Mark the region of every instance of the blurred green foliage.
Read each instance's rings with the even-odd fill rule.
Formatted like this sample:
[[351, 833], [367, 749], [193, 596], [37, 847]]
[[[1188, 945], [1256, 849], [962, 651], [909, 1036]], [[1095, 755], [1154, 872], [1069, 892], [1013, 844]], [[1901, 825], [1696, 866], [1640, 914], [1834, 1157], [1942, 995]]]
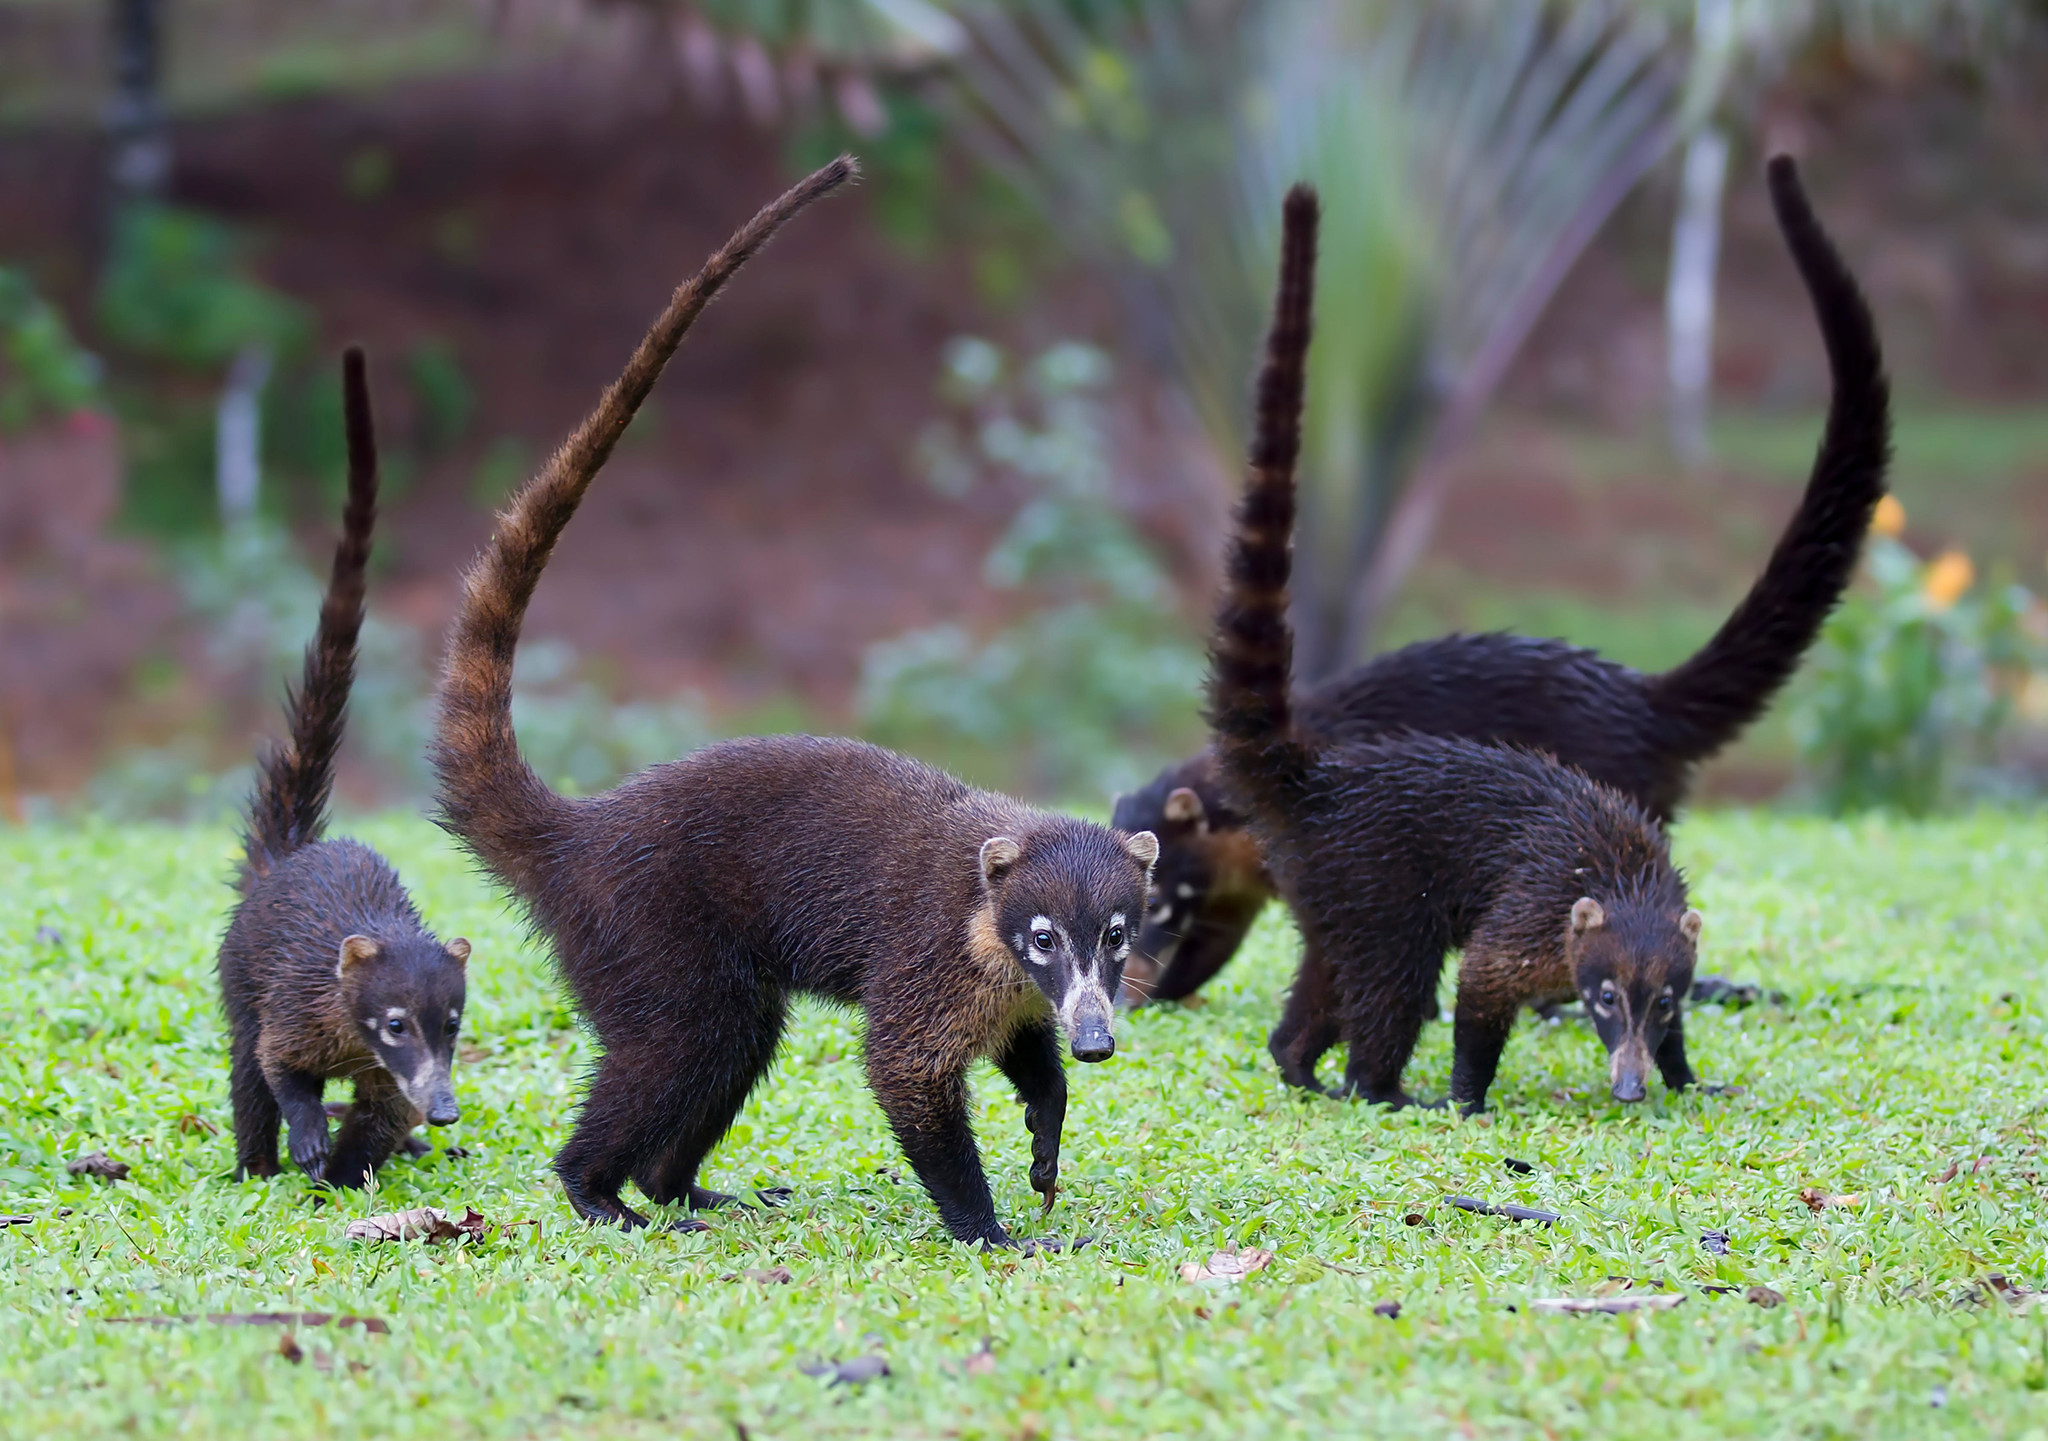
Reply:
[[198, 212], [159, 205], [135, 205], [116, 216], [110, 250], [98, 297], [99, 326], [109, 339], [137, 355], [200, 371], [224, 365], [246, 346], [263, 345], [282, 355], [304, 341], [311, 324], [302, 306], [247, 276], [247, 241], [226, 223]]
[[1034, 793], [1063, 797], [1128, 788], [1164, 753], [1197, 743], [1202, 654], [1157, 557], [1116, 508], [1102, 391], [1109, 379], [1109, 361], [1090, 347], [1062, 342], [1020, 367], [986, 341], [963, 338], [949, 347], [941, 390], [955, 412], [926, 431], [919, 446], [933, 489], [957, 498], [1001, 475], [1023, 490], [1024, 501], [983, 561], [989, 584], [1017, 594], [1027, 607], [1017, 619], [987, 634], [950, 621], [878, 642], [864, 654], [858, 704], [865, 731], [886, 744], [934, 756], [968, 773]]
[[1867, 552], [1867, 580], [1836, 609], [1815, 649], [1792, 722], [1820, 802], [1834, 814], [1882, 808], [1918, 817], [1999, 791], [1997, 744], [2029, 684], [2042, 684], [2039, 673], [2048, 656], [2048, 611], [2023, 587], [2009, 582], [1976, 586], [1969, 559], [1955, 550], [1925, 564], [1897, 539], [1875, 534]]
[[40, 295], [25, 275], [0, 265], [0, 432], [18, 430], [41, 419], [60, 418], [100, 403], [100, 367], [97, 360], [77, 344], [60, 314]]

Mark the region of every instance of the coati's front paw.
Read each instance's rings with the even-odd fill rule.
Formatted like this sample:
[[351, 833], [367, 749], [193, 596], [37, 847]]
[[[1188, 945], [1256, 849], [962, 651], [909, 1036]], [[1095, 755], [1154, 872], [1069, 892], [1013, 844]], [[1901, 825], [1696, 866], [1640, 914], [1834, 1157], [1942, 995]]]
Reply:
[[317, 1129], [310, 1126], [292, 1128], [289, 1137], [289, 1150], [292, 1161], [314, 1180], [322, 1179], [325, 1166], [330, 1154], [330, 1138], [324, 1120]]
[[1058, 1189], [1057, 1183], [1058, 1169], [1057, 1157], [1034, 1162], [1030, 1169], [1029, 1176], [1031, 1187], [1042, 1197], [1042, 1210], [1049, 1212], [1055, 1202]]
[[1042, 1254], [1056, 1254], [1084, 1249], [1094, 1241], [1093, 1235], [1082, 1235], [1066, 1239], [1056, 1238], [1032, 1238], [1012, 1242], [1014, 1246], [1027, 1256]]

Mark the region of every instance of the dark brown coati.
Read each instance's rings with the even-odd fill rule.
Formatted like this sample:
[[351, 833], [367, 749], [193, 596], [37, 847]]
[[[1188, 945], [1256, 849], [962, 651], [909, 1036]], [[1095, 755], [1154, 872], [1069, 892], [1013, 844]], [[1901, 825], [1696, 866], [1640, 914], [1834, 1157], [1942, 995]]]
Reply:
[[[1702, 650], [1671, 671], [1649, 676], [1564, 643], [1505, 634], [1458, 635], [1412, 644], [1301, 694], [1293, 722], [1301, 733], [1346, 742], [1404, 729], [1543, 750], [1626, 794], [1666, 824], [1685, 797], [1694, 769], [1758, 716], [1795, 669], [1852, 575], [1871, 513], [1884, 492], [1889, 447], [1888, 389], [1873, 321], [1855, 283], [1812, 211], [1791, 160], [1780, 157], [1768, 167], [1769, 187], [1778, 223], [1809, 294], [1829, 356], [1834, 391], [1828, 420], [1802, 501], [1751, 591]], [[1162, 841], [1152, 905], [1126, 978], [1129, 998], [1181, 999], [1193, 993], [1231, 958], [1272, 889], [1238, 810], [1223, 792], [1213, 754], [1204, 752], [1117, 801], [1112, 823], [1125, 829], [1152, 828]]]
[[[465, 997], [466, 939], [441, 943], [426, 929], [392, 867], [373, 850], [352, 839], [320, 839], [353, 676], [377, 492], [377, 469], [363, 356], [352, 348], [344, 358], [344, 393], [349, 472], [343, 530], [298, 694], [288, 699], [289, 739], [263, 759], [250, 809], [238, 888], [242, 894], [219, 952], [218, 967], [231, 1034], [231, 1085], [239, 1177], [275, 1175], [280, 1116], [289, 1129], [289, 1155], [311, 1177], [341, 1187], [358, 1187], [402, 1144], [421, 1121], [443, 1126], [459, 1119], [450, 1068]], [[326, 1080], [352, 1078], [355, 1097], [332, 1144], [321, 1096]]]
[[1302, 973], [1271, 1047], [1290, 1083], [1314, 1087], [1314, 1061], [1334, 1038], [1349, 1042], [1348, 1091], [1374, 1101], [1409, 1104], [1400, 1082], [1422, 1023], [1433, 1012], [1444, 953], [1462, 946], [1451, 1099], [1469, 1110], [1480, 1110], [1520, 1006], [1568, 989], [1581, 994], [1610, 1053], [1613, 1095], [1638, 1101], [1653, 1058], [1670, 1087], [1690, 1085], [1679, 1008], [1691, 980], [1700, 925], [1655, 818], [1633, 800], [1537, 752], [1406, 732], [1363, 742], [1332, 742], [1296, 729], [1290, 712], [1292, 636], [1287, 613], [1304, 368], [1310, 333], [1317, 212], [1314, 191], [1297, 186], [1285, 203], [1280, 283], [1259, 386], [1249, 485], [1237, 513], [1211, 656], [1210, 724], [1225, 787], [1240, 800], [1306, 940]]
[[1039, 812], [863, 743], [807, 737], [748, 739], [712, 746], [584, 800], [557, 796], [521, 760], [508, 713], [513, 658], [524, 612], [553, 546], [612, 446], [701, 308], [786, 219], [854, 173], [844, 159], [817, 173], [760, 213], [680, 289], [593, 414], [501, 514], [488, 549], [469, 573], [446, 664], [434, 752], [443, 822], [522, 901], [605, 1049], [574, 1132], [555, 1161], [569, 1201], [585, 1219], [645, 1225], [619, 1194], [629, 1178], [652, 1203], [707, 1207], [732, 1199], [697, 1185], [698, 1167], [770, 1065], [795, 993], [865, 1009], [867, 1077], [898, 1139], [954, 1237], [992, 1245], [1012, 1244], [996, 1215], [969, 1119], [966, 1072], [975, 1058], [991, 1056], [1023, 1099], [1033, 1143], [1032, 1184], [1051, 1206], [1066, 1096], [1058, 1032], [1082, 1062], [1113, 1053], [1113, 999], [1141, 910], [1157, 841]]

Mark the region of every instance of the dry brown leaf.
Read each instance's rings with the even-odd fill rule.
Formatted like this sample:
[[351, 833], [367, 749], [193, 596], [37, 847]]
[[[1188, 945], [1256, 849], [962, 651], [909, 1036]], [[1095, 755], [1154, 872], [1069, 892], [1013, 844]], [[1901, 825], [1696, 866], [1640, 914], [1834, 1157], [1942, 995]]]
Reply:
[[1632, 1312], [1670, 1310], [1686, 1300], [1684, 1293], [1653, 1293], [1637, 1292], [1600, 1297], [1580, 1298], [1542, 1298], [1531, 1301], [1532, 1309], [1538, 1312], [1623, 1314]]
[[1799, 1198], [1812, 1211], [1816, 1213], [1832, 1208], [1854, 1208], [1861, 1205], [1863, 1198], [1862, 1193], [1832, 1194], [1814, 1187], [1807, 1187], [1800, 1191]]
[[289, 1363], [300, 1364], [305, 1358], [304, 1351], [297, 1343], [291, 1332], [287, 1331], [282, 1335], [278, 1349], [279, 1355]]
[[1188, 1262], [1180, 1267], [1181, 1278], [1188, 1283], [1235, 1283], [1247, 1276], [1266, 1267], [1275, 1258], [1272, 1251], [1260, 1248], [1248, 1248], [1242, 1251], [1232, 1248], [1214, 1253], [1206, 1263]]
[[1752, 1285], [1745, 1291], [1745, 1298], [1749, 1304], [1755, 1305], [1763, 1309], [1773, 1309], [1785, 1303], [1784, 1295], [1773, 1288], [1761, 1285]]
[[127, 1179], [131, 1168], [125, 1163], [114, 1160], [103, 1151], [94, 1151], [83, 1154], [67, 1163], [66, 1170], [73, 1175], [88, 1175], [112, 1181]]
[[185, 1113], [180, 1116], [177, 1123], [178, 1130], [184, 1134], [200, 1134], [211, 1136], [218, 1134], [219, 1128], [216, 1124], [194, 1113]]
[[431, 1243], [469, 1238], [479, 1240], [488, 1238], [492, 1228], [483, 1216], [472, 1208], [466, 1208], [462, 1218], [452, 1221], [441, 1208], [424, 1207], [360, 1219], [349, 1224], [344, 1235], [350, 1240], [377, 1241], [423, 1239]]
[[750, 1268], [740, 1272], [724, 1274], [721, 1279], [727, 1281], [734, 1281], [744, 1279], [765, 1285], [774, 1284], [791, 1284], [794, 1279], [793, 1273], [786, 1266], [778, 1265], [771, 1268]]

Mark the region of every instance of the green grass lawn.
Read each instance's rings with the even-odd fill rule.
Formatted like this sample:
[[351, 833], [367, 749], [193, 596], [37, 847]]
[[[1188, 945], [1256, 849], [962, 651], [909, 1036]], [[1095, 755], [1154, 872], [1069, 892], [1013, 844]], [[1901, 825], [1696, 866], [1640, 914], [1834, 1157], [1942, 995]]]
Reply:
[[[1786, 1004], [1694, 1012], [1689, 1045], [1702, 1076], [1740, 1091], [1612, 1104], [1597, 1040], [1582, 1025], [1525, 1023], [1507, 1052], [1488, 1118], [1392, 1114], [1284, 1093], [1262, 1048], [1296, 943], [1275, 915], [1201, 1009], [1145, 1013], [1126, 1024], [1113, 1062], [1073, 1071], [1060, 1203], [1045, 1229], [1099, 1237], [1077, 1255], [980, 1255], [947, 1238], [862, 1086], [855, 1018], [804, 1008], [772, 1076], [706, 1169], [710, 1185], [791, 1185], [787, 1209], [719, 1217], [709, 1235], [617, 1234], [574, 1222], [548, 1169], [592, 1054], [523, 929], [423, 822], [382, 820], [359, 831], [396, 859], [432, 925], [475, 940], [461, 1124], [433, 1138], [468, 1152], [391, 1165], [378, 1193], [321, 1200], [301, 1178], [232, 1184], [223, 1038], [211, 974], [232, 842], [224, 830], [0, 829], [0, 1211], [33, 1219], [0, 1231], [0, 1432], [10, 1435], [981, 1437], [2048, 1435], [2048, 1311], [1998, 1298], [1990, 1274], [2033, 1290], [2048, 1271], [2044, 1130], [2048, 820], [1987, 816], [1923, 827], [1724, 814], [1691, 820], [1677, 838], [1707, 920], [1704, 967], [1782, 990]], [[1019, 1231], [1035, 1232], [1020, 1109], [984, 1070], [979, 1127], [1001, 1210]], [[348, 1219], [428, 1203], [526, 1225], [484, 1242], [365, 1244], [343, 1238]], [[381, 1317], [390, 1333], [299, 1327], [288, 1360], [278, 1327], [116, 1324], [113, 1318], [284, 1310]], [[1531, 1300], [1614, 1290], [1616, 1276], [1684, 1293], [1676, 1309], [1617, 1316], [1539, 1314]], [[1234, 1286], [1183, 1282], [1178, 1268], [1231, 1243], [1274, 1251], [1272, 1265]], [[884, 1351], [892, 1374], [863, 1386], [830, 1387], [799, 1364]], [[1441, 1204], [1453, 1192], [1562, 1212], [1554, 1229], [1471, 1214]], [[1410, 1078], [1427, 1095], [1447, 1085], [1449, 1028], [1431, 1026]], [[68, 1176], [65, 1161], [100, 1148], [134, 1169], [118, 1184]], [[1799, 1197], [1807, 1187], [1861, 1199], [1815, 1213]], [[1745, 1302], [1751, 1284], [1785, 1295], [1775, 1310]], [[789, 1285], [744, 1278], [781, 1265]]]

